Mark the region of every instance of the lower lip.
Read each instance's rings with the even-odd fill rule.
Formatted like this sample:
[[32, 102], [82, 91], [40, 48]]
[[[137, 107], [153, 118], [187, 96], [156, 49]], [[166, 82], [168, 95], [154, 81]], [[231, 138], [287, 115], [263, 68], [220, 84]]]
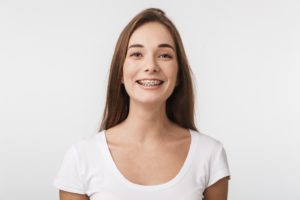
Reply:
[[151, 90], [155, 90], [161, 87], [163, 83], [161, 85], [151, 86], [145, 86], [138, 83], [137, 83], [142, 89]]

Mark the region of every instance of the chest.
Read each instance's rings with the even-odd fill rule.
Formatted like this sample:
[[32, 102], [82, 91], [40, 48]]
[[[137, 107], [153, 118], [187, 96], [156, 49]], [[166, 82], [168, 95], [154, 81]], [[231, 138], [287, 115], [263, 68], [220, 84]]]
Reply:
[[126, 148], [116, 145], [110, 144], [109, 147], [111, 155], [115, 164], [117, 168], [124, 177], [128, 180], [134, 183], [144, 185], [152, 185], [165, 183], [174, 178], [179, 172], [184, 164], [187, 157], [189, 151], [190, 141], [186, 140], [175, 145], [171, 145], [166, 147], [144, 149], [132, 147], [130, 148]]

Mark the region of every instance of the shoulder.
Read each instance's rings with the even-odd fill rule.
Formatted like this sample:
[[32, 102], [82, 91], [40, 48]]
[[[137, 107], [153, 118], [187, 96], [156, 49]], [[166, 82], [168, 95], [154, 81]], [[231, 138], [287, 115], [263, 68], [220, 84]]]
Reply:
[[101, 132], [95, 133], [87, 137], [81, 139], [75, 142], [71, 145], [70, 150], [74, 151], [78, 156], [80, 158], [89, 157], [89, 155], [93, 155], [100, 152], [103, 145], [103, 137], [102, 137], [104, 133], [102, 130]]
[[198, 143], [197, 146], [201, 148], [205, 148], [207, 150], [212, 150], [222, 148], [223, 145], [222, 142], [217, 139], [213, 137], [203, 133], [199, 131], [197, 131], [191, 130], [192, 134], [197, 142]]
[[216, 158], [224, 155], [225, 154], [225, 150], [221, 141], [211, 136], [205, 134], [201, 132], [196, 131], [192, 131], [195, 143], [195, 154], [196, 160], [203, 162], [209, 162], [216, 159]]
[[91, 135], [78, 141], [71, 144], [65, 154], [62, 164], [58, 173], [54, 181], [54, 185], [61, 190], [80, 194], [84, 194], [88, 191], [89, 187], [89, 181], [88, 181], [90, 177], [95, 177], [102, 180], [106, 160], [104, 156], [104, 149], [102, 144], [103, 142], [102, 131]]
[[198, 179], [206, 188], [212, 185], [222, 178], [228, 176], [230, 176], [230, 172], [228, 164], [227, 159], [226, 153], [224, 148], [222, 142], [215, 138], [199, 132], [194, 131], [194, 137], [196, 138], [197, 144], [196, 153], [193, 155], [195, 156], [193, 162], [195, 169], [199, 175]]

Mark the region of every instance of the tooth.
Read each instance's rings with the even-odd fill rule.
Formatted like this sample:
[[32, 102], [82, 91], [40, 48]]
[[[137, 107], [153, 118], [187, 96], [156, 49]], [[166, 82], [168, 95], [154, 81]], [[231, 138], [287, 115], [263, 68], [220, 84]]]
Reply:
[[147, 86], [153, 86], [158, 85], [162, 82], [159, 80], [141, 80], [139, 81], [142, 85]]

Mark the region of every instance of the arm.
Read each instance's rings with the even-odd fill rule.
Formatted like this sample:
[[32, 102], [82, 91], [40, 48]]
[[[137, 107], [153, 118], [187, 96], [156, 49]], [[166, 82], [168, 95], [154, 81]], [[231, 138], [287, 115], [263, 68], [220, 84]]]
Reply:
[[75, 193], [72, 193], [61, 190], [59, 190], [59, 192], [60, 200], [89, 200], [89, 197], [86, 195], [79, 194]]
[[228, 188], [228, 183], [229, 177], [224, 177], [212, 185], [205, 189], [204, 193], [204, 200], [227, 200]]

